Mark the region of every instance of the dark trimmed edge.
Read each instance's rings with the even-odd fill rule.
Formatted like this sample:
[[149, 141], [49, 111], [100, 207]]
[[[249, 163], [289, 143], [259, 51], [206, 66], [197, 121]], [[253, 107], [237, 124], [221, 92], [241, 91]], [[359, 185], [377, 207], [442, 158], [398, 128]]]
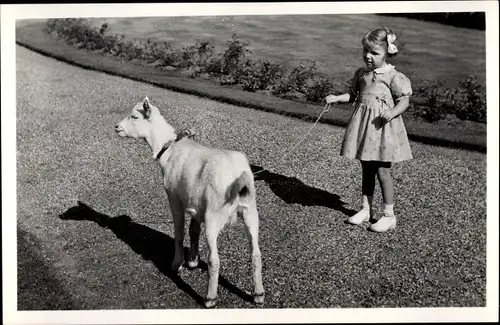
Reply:
[[[314, 121], [318, 118], [322, 107], [313, 104], [301, 103], [259, 93], [252, 93], [230, 87], [225, 87], [194, 79], [189, 79], [171, 71], [163, 71], [157, 68], [123, 61], [114, 57], [76, 48], [64, 42], [55, 40], [43, 31], [44, 23], [34, 23], [21, 27], [16, 27], [16, 44], [38, 53], [84, 69], [97, 71], [149, 84], [174, 91], [198, 96], [225, 103], [279, 114], [296, 118], [307, 121]], [[418, 142], [430, 145], [475, 151], [486, 153], [486, 132], [476, 132], [405, 119], [405, 123], [409, 139]], [[351, 115], [351, 111], [343, 109], [332, 109], [322, 117], [321, 123], [342, 127], [346, 127]]]

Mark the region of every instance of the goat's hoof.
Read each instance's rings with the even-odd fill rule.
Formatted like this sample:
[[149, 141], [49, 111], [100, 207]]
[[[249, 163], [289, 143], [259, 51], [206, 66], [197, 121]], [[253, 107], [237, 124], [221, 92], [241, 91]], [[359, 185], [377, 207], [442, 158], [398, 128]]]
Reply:
[[259, 293], [261, 294], [254, 294], [253, 301], [254, 299], [254, 303], [259, 304], [263, 304], [264, 302], [264, 293]]
[[189, 268], [192, 269], [193, 269], [197, 268], [199, 263], [199, 259], [197, 257], [195, 260], [191, 260], [187, 263]]
[[205, 307], [208, 308], [214, 308], [216, 305], [216, 298], [212, 299], [206, 299], [205, 302]]

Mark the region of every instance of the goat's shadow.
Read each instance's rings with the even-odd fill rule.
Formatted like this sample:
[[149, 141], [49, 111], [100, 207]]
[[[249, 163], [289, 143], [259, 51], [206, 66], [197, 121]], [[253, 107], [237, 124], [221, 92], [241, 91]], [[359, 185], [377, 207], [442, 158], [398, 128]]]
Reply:
[[271, 172], [260, 166], [255, 165], [251, 165], [252, 172], [255, 174], [254, 178], [256, 181], [263, 180], [268, 184], [273, 193], [287, 203], [290, 204], [296, 203], [305, 206], [322, 206], [339, 211], [348, 216], [355, 215], [356, 211], [345, 207], [346, 203], [341, 200], [339, 195], [330, 193], [324, 190], [312, 187], [307, 185], [295, 177], [289, 177]]
[[[110, 229], [118, 238], [130, 246], [134, 252], [141, 255], [146, 260], [152, 261], [159, 270], [176, 284], [178, 288], [190, 295], [196, 302], [203, 306], [205, 301], [199, 294], [176, 273], [171, 270], [171, 266], [174, 256], [174, 239], [165, 234], [135, 222], [128, 215], [121, 215], [116, 217], [112, 217], [98, 212], [78, 200], [77, 206], [72, 207], [58, 217], [62, 219], [67, 220], [84, 220], [96, 222], [101, 227]], [[228, 280], [219, 275], [219, 284], [227, 289], [227, 290], [248, 302], [253, 302], [252, 296], [233, 285]], [[208, 267], [206, 263], [200, 260], [198, 268], [208, 272]], [[187, 256], [187, 248], [184, 247], [185, 256]]]

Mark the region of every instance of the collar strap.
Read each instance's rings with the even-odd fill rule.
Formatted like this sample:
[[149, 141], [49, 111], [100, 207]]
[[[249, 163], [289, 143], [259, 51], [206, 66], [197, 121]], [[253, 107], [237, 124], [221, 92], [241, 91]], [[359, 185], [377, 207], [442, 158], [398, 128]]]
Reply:
[[158, 153], [156, 157], [157, 160], [161, 159], [160, 158], [163, 154], [173, 143], [178, 141], [185, 137], [192, 138], [195, 136], [195, 132], [193, 130], [189, 129], [185, 129], [176, 134], [178, 135], [177, 136], [175, 140], [170, 140], [166, 143], [164, 145], [160, 151]]
[[161, 159], [160, 158], [166, 150], [170, 147], [173, 142], [174, 144], [174, 140], [169, 140], [162, 148], [158, 153], [156, 157], [157, 160]]

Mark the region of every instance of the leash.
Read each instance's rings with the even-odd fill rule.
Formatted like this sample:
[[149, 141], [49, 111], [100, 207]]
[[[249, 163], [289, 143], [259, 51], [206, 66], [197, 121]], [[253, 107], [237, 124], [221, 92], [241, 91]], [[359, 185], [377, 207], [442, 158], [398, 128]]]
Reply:
[[[330, 105], [331, 104], [327, 103], [318, 117], [314, 123], [309, 129], [305, 135], [305, 136], [300, 139], [294, 146], [290, 151], [283, 156], [282, 160], [284, 160], [308, 137], [310, 133], [316, 126], [319, 121], [324, 114], [330, 110]], [[159, 159], [160, 157], [168, 148], [173, 142], [178, 141], [184, 137], [193, 138], [195, 137], [196, 133], [193, 129], [182, 129], [177, 135], [177, 139], [168, 142], [162, 149], [158, 154], [156, 159]], [[266, 170], [264, 169], [253, 173], [254, 176]]]
[[[309, 129], [308, 131], [303, 138], [294, 145], [294, 146], [288, 153], [283, 156], [282, 160], [286, 160], [284, 159], [289, 157], [286, 156], [289, 155], [291, 153], [305, 140], [312, 130], [317, 124], [323, 115], [324, 114], [330, 110], [330, 105], [331, 104], [327, 103], [318, 117], [314, 123]], [[254, 176], [266, 170], [264, 169], [263, 169], [252, 174], [254, 175]]]

